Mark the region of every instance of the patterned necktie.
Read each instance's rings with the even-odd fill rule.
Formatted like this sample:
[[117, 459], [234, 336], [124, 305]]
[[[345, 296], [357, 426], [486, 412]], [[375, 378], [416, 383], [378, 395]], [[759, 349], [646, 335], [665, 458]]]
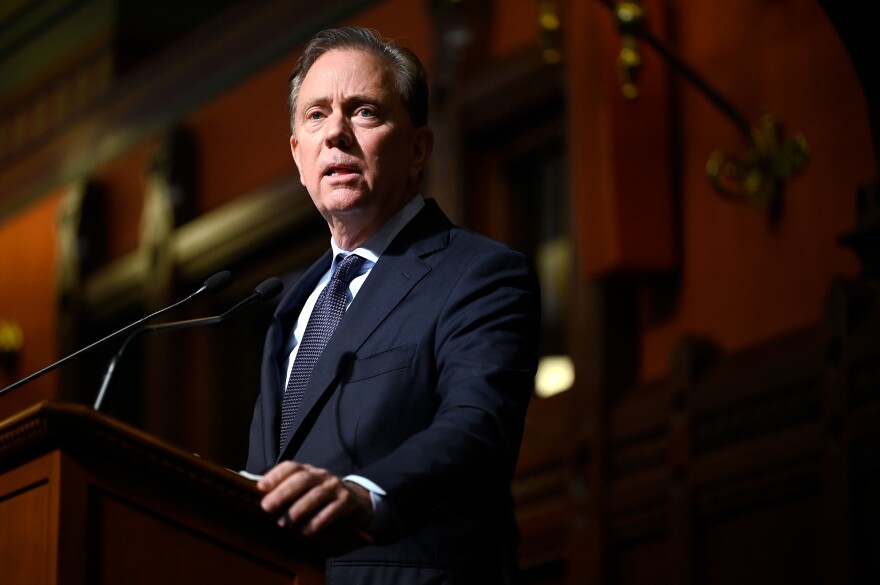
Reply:
[[347, 291], [351, 280], [357, 276], [364, 261], [362, 257], [352, 254], [344, 258], [338, 265], [329, 282], [319, 296], [309, 319], [297, 352], [282, 402], [282, 413], [279, 438], [279, 448], [282, 449], [304, 394], [306, 386], [314, 366], [344, 314]]

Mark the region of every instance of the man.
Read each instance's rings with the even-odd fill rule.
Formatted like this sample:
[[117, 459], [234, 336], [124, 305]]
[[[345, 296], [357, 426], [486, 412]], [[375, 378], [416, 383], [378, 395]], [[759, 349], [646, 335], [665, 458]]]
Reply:
[[[410, 51], [388, 43], [367, 29], [347, 28], [320, 32], [308, 44], [290, 79], [291, 150], [302, 181], [331, 230], [331, 249], [303, 275], [280, 302], [266, 339], [261, 385], [251, 429], [248, 472], [265, 473], [256, 486], [266, 494], [261, 505], [285, 527], [315, 536], [342, 525], [361, 528], [373, 536], [373, 542], [327, 562], [328, 583], [503, 583], [512, 576], [516, 533], [509, 486], [516, 461], [537, 358], [539, 299], [537, 283], [523, 256], [497, 243], [452, 225], [433, 201], [424, 201], [419, 193], [420, 177], [431, 152], [433, 137], [427, 122], [427, 86], [422, 66]], [[332, 296], [342, 294], [338, 309], [326, 310]], [[339, 324], [325, 325], [333, 312]]]

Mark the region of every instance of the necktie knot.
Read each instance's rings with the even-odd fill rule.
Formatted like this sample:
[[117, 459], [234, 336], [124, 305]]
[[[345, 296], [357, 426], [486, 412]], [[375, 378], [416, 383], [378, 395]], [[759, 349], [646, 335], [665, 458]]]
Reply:
[[365, 259], [355, 254], [350, 254], [342, 259], [338, 264], [336, 269], [331, 278], [331, 282], [338, 283], [339, 286], [347, 289], [352, 280], [358, 275]]

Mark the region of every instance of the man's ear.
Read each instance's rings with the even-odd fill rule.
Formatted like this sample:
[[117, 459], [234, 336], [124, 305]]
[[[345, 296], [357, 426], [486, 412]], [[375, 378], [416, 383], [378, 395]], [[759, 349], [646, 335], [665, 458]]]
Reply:
[[432, 153], [434, 144], [434, 139], [433, 130], [427, 125], [415, 129], [415, 137], [413, 143], [413, 155], [411, 167], [411, 179], [418, 180]]
[[305, 181], [302, 172], [302, 168], [299, 161], [299, 156], [298, 143], [295, 136], [291, 134], [290, 139], [290, 146], [293, 159], [298, 169], [301, 183], [305, 186]]

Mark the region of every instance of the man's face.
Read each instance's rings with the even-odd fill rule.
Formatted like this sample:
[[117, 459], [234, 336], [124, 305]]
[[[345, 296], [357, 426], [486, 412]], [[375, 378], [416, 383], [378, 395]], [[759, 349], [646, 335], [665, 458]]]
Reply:
[[291, 148], [301, 179], [319, 210], [333, 229], [336, 221], [360, 223], [367, 237], [417, 192], [419, 175], [430, 153], [432, 140], [430, 128], [414, 128], [402, 99], [394, 89], [394, 77], [390, 65], [378, 55], [358, 50], [334, 50], [321, 56], [312, 66], [303, 80], [297, 102]]

